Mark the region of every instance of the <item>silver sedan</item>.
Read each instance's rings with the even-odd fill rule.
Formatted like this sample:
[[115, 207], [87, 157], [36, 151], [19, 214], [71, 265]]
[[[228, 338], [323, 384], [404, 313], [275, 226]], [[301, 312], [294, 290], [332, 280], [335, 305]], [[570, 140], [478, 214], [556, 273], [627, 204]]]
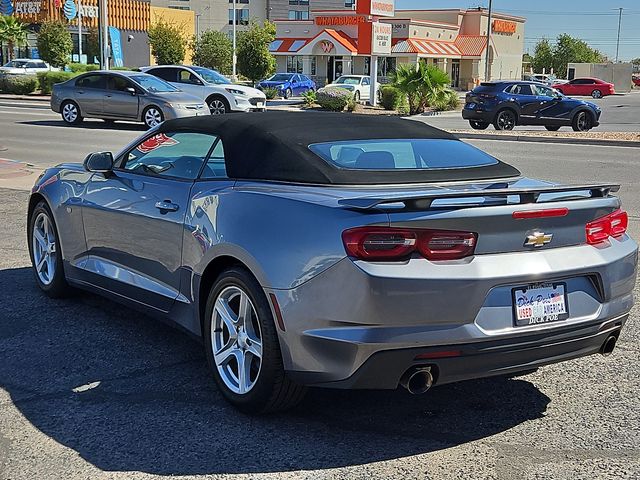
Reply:
[[78, 124], [85, 118], [100, 118], [110, 123], [117, 120], [142, 121], [150, 128], [155, 126], [166, 120], [192, 116], [209, 115], [208, 108], [202, 100], [181, 91], [170, 84], [151, 75], [139, 72], [119, 71], [93, 71], [54, 85], [51, 97], [51, 110], [61, 114], [63, 120], [68, 124]]

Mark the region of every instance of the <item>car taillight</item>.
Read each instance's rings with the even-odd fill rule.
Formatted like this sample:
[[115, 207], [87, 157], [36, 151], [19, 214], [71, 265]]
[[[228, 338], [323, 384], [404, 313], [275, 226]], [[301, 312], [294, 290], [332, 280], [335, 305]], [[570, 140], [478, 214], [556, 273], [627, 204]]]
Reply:
[[616, 211], [606, 216], [594, 220], [586, 225], [586, 239], [588, 244], [594, 245], [605, 241], [610, 237], [620, 237], [626, 232], [628, 225], [628, 216], [626, 212], [621, 210], [616, 210]]
[[416, 229], [405, 229], [389, 227], [357, 227], [343, 231], [342, 238], [347, 254], [358, 259], [367, 260], [400, 260], [408, 257], [415, 252], [430, 260], [450, 260], [463, 258], [472, 255], [474, 251], [477, 237], [476, 233], [442, 230]]

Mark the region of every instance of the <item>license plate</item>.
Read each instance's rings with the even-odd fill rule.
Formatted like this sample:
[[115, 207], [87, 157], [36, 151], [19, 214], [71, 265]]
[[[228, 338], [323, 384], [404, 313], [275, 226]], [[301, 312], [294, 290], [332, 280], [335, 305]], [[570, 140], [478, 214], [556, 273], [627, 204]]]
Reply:
[[257, 106], [258, 108], [262, 108], [264, 107], [264, 103], [262, 102], [257, 102]]
[[522, 326], [540, 324], [563, 320], [569, 317], [568, 306], [565, 283], [541, 283], [513, 289], [513, 304], [515, 316], [515, 322], [516, 326]]
[[476, 103], [468, 103], [466, 106], [466, 108], [470, 109], [474, 109], [476, 107]]

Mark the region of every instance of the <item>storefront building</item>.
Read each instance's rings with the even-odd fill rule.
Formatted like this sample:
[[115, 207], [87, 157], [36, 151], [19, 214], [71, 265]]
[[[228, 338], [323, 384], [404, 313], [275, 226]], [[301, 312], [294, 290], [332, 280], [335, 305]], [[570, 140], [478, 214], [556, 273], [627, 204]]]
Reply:
[[[58, 20], [67, 24], [74, 43], [72, 62], [94, 63], [99, 54], [98, 39], [98, 0], [0, 0], [3, 4], [3, 15], [13, 15], [30, 26], [27, 45], [20, 48], [17, 53], [19, 57], [40, 58], [36, 45], [37, 35], [41, 24], [48, 20]], [[149, 46], [147, 33], [151, 19], [151, 7], [149, 0], [108, 0], [109, 41], [112, 53], [111, 66], [140, 66], [149, 64]]]
[[[487, 44], [488, 11], [481, 9], [447, 9], [443, 10], [396, 10], [393, 17], [379, 19], [381, 23], [390, 24], [392, 33], [391, 53], [378, 59], [378, 79], [384, 83], [389, 73], [399, 64], [416, 64], [421, 60], [438, 66], [450, 75], [453, 87], [467, 89], [485, 79], [485, 59]], [[319, 85], [323, 85], [343, 74], [370, 75], [370, 55], [362, 54], [361, 24], [367, 23], [367, 16], [359, 14], [355, 11], [333, 10], [310, 10], [308, 20], [276, 20], [277, 37], [270, 47], [277, 60], [278, 72], [303, 73], [313, 78]], [[492, 13], [492, 30], [489, 45], [489, 79], [520, 79], [522, 72], [522, 57], [524, 46], [524, 18], [500, 13]]]

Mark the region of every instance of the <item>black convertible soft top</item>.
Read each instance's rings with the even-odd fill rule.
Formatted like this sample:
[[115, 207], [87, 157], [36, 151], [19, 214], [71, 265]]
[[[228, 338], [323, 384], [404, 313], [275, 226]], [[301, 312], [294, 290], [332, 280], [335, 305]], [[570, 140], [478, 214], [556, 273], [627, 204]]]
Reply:
[[209, 133], [220, 136], [223, 142], [227, 175], [232, 178], [319, 184], [345, 184], [358, 185], [437, 182], [492, 179], [518, 176], [520, 172], [511, 166], [499, 161], [494, 164], [479, 167], [450, 169], [362, 170], [340, 168], [324, 160], [308, 148], [310, 144], [338, 141], [388, 139], [438, 139], [459, 142], [457, 138], [446, 132], [417, 121], [401, 119], [397, 117], [373, 115], [356, 115], [344, 113], [294, 112], [273, 112], [242, 114], [237, 113], [218, 116], [192, 117], [165, 121], [159, 127], [159, 133], [186, 131]]

